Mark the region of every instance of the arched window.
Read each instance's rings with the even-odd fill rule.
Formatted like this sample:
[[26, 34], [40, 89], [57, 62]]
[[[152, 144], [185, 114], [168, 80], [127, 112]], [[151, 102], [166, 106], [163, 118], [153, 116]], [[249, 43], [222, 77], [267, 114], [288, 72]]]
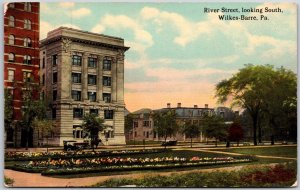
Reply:
[[15, 60], [15, 55], [13, 53], [9, 53], [8, 58], [9, 63], [10, 62], [14, 62]]
[[16, 26], [15, 25], [15, 18], [13, 16], [9, 16], [9, 21], [8, 25], [12, 27]]
[[23, 62], [25, 64], [26, 64], [30, 65], [31, 63], [31, 57], [28, 55], [24, 55]]
[[27, 47], [31, 47], [31, 42], [30, 38], [24, 38], [24, 46]]
[[13, 3], [9, 3], [9, 8], [15, 8], [15, 4]]
[[26, 2], [24, 4], [24, 10], [27, 11], [31, 11], [31, 4], [32, 3]]
[[11, 45], [14, 45], [15, 43], [15, 39], [14, 35], [9, 35], [8, 39], [8, 43]]
[[24, 21], [24, 29], [32, 30], [31, 29], [31, 21], [26, 19]]

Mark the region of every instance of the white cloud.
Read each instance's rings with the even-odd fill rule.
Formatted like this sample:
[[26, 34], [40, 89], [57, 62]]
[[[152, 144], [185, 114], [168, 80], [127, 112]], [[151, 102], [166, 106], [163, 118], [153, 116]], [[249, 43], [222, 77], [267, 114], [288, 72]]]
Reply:
[[63, 2], [59, 3], [59, 6], [65, 8], [70, 8], [75, 6], [75, 3], [73, 2]]
[[83, 17], [88, 16], [91, 14], [91, 10], [86, 8], [81, 8], [79, 9], [73, 10], [69, 12], [69, 15], [74, 18], [79, 18]]
[[[141, 11], [140, 13], [143, 19], [148, 20], [153, 20], [159, 27], [163, 27], [165, 23], [166, 24], [170, 24], [175, 26], [179, 33], [179, 36], [176, 36], [174, 40], [175, 43], [180, 45], [184, 47], [186, 45], [194, 40], [199, 37], [199, 35], [207, 33], [207, 35], [210, 31], [210, 30], [206, 25], [206, 23], [199, 22], [199, 23], [190, 22], [181, 15], [177, 13], [175, 13], [164, 11], [160, 11], [159, 9], [148, 7], [144, 7]], [[159, 32], [162, 29], [158, 29]]]
[[153, 41], [152, 36], [149, 32], [144, 29], [142, 25], [135, 20], [125, 15], [116, 15], [118, 16], [112, 15], [105, 15], [101, 20], [99, 24], [98, 24], [92, 28], [92, 32], [101, 33], [99, 32], [104, 32], [106, 28], [111, 28], [117, 30], [129, 30], [133, 31], [135, 38], [136, 41], [142, 43], [146, 44], [147, 46], [151, 46], [153, 45]]
[[44, 21], [40, 21], [40, 39], [43, 39], [47, 37], [47, 34], [48, 32], [60, 27], [61, 26], [63, 26], [76, 29], [80, 29], [81, 28], [77, 26], [72, 24], [67, 23], [59, 25], [53, 26], [55, 25], [52, 25], [48, 22]]

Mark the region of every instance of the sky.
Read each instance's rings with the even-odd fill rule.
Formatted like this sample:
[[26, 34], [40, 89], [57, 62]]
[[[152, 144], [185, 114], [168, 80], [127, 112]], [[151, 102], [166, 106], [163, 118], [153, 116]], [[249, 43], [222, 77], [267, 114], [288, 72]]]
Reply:
[[[224, 79], [229, 78], [246, 64], [262, 65], [269, 64], [279, 67], [283, 66], [297, 73], [297, 16], [296, 5], [291, 3], [197, 3], [101, 3], [50, 2], [41, 4], [40, 14], [40, 39], [44, 39], [49, 31], [62, 26], [123, 38], [126, 46], [131, 47], [125, 54], [125, 103], [128, 110], [132, 112], [142, 108], [149, 108], [153, 109], [165, 107], [169, 102], [173, 108], [180, 102], [183, 107], [191, 107], [195, 105], [202, 107], [207, 103], [211, 108], [221, 106], [214, 97], [216, 84]], [[227, 13], [204, 13], [204, 8], [222, 9], [222, 7], [231, 8], [280, 8], [283, 12], [263, 13], [270, 20], [245, 21], [229, 20], [225, 21], [219, 20], [218, 16]], [[260, 16], [260, 13], [230, 13], [234, 16], [244, 14], [248, 16]]]

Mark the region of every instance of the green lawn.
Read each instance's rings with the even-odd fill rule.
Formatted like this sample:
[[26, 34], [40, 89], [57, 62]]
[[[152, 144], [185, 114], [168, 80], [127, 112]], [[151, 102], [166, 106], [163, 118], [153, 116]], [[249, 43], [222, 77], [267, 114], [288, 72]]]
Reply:
[[295, 158], [297, 157], [297, 146], [282, 146], [280, 147], [266, 147], [248, 148], [237, 148], [219, 149], [210, 149], [212, 150], [237, 153], [252, 155], [274, 156], [282, 157]]

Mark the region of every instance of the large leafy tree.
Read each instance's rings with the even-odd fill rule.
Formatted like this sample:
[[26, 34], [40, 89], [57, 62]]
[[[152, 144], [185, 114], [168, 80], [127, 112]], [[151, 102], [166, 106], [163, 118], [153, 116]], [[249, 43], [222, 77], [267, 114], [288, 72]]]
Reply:
[[[176, 122], [176, 115], [177, 117], [175, 110], [167, 109], [169, 110], [163, 110], [155, 112], [153, 116], [154, 120], [154, 130], [157, 132], [158, 136], [164, 138], [165, 143], [168, 137], [174, 136], [177, 133], [178, 129], [178, 125]], [[165, 147], [166, 149], [166, 146]]]
[[105, 127], [104, 123], [104, 119], [102, 118], [97, 117], [97, 115], [95, 114], [85, 114], [83, 118], [83, 124], [82, 126], [84, 131], [88, 133], [89, 133], [89, 137], [91, 138], [91, 144], [93, 151], [95, 146], [97, 147], [99, 140], [99, 132], [103, 131]]
[[[296, 88], [296, 81], [293, 73], [282, 68], [275, 70], [273, 66], [269, 65], [256, 65], [248, 64], [237, 73], [230, 78], [219, 82], [216, 87], [216, 96], [219, 102], [223, 103], [230, 100], [232, 106], [237, 106], [246, 109], [252, 120], [253, 136], [253, 141], [254, 145], [257, 145], [257, 136], [258, 120], [262, 113], [267, 113], [273, 120], [276, 114], [278, 117], [278, 112], [283, 113], [279, 110], [284, 107], [284, 103], [289, 105], [295, 100]], [[285, 88], [289, 88], [287, 92], [283, 92]], [[274, 123], [272, 127], [276, 127]]]
[[28, 149], [29, 137], [28, 139], [30, 129], [33, 129], [33, 124], [34, 120], [39, 119], [37, 120], [42, 120], [47, 118], [47, 106], [45, 101], [44, 100], [40, 100], [37, 96], [38, 94], [39, 86], [36, 84], [28, 82], [26, 82], [23, 87], [24, 88], [22, 92], [23, 98], [22, 118], [21, 119], [18, 124], [18, 126], [21, 126], [25, 131], [27, 135], [26, 142], [26, 149]]
[[127, 114], [129, 115], [125, 116], [125, 121], [124, 130], [127, 135], [130, 131], [131, 130], [133, 129], [133, 123], [134, 115], [132, 114]]
[[201, 131], [200, 127], [196, 125], [195, 125], [191, 123], [193, 122], [189, 121], [185, 123], [182, 128], [182, 133], [185, 134], [186, 137], [190, 138], [190, 147], [192, 147], [193, 138], [194, 138], [198, 137]]
[[223, 119], [223, 118], [220, 117], [216, 115], [205, 115], [203, 121], [203, 131], [206, 137], [211, 138], [215, 138], [216, 141], [215, 142], [216, 148], [218, 144], [218, 141], [223, 140], [225, 140], [228, 134], [227, 126], [226, 125]]

